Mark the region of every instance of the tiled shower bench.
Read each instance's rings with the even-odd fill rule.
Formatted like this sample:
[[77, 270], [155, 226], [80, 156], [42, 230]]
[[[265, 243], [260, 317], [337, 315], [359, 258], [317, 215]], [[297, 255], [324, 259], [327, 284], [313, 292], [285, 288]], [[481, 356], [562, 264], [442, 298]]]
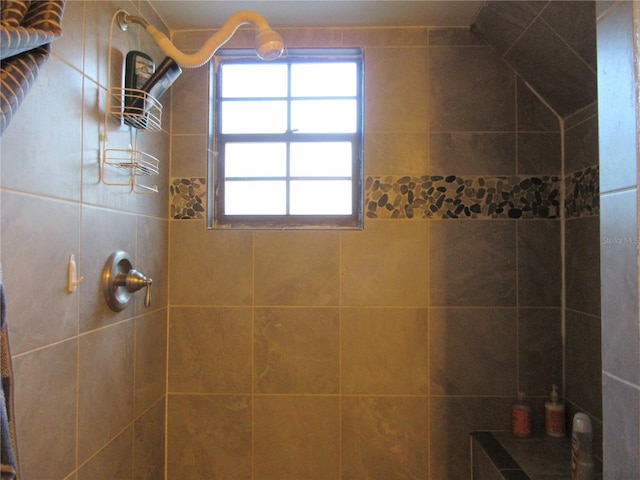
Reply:
[[[525, 439], [516, 437], [509, 432], [494, 432], [480, 431], [471, 433], [472, 480], [571, 480], [571, 469], [570, 460], [571, 450], [569, 437], [561, 438], [552, 438], [541, 433]], [[602, 471], [601, 464], [596, 461], [596, 471]], [[595, 479], [602, 478], [601, 474], [596, 474]]]

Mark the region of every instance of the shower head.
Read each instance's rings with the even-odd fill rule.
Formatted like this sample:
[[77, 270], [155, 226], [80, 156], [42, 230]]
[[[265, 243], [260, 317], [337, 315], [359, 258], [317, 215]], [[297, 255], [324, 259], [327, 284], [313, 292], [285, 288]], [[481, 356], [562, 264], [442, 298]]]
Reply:
[[254, 11], [248, 10], [239, 11], [230, 16], [221, 28], [211, 36], [197, 53], [186, 54], [177, 49], [165, 34], [161, 32], [141, 17], [132, 16], [123, 10], [116, 12], [118, 24], [122, 30], [127, 30], [129, 23], [136, 23], [144, 27], [147, 32], [164, 53], [171, 58], [179, 65], [186, 68], [193, 68], [201, 66], [208, 62], [218, 49], [227, 42], [241, 25], [250, 24], [256, 27], [258, 31], [256, 37], [256, 48], [258, 56], [264, 60], [272, 60], [280, 57], [285, 47], [281, 36], [270, 28], [269, 24], [263, 16]]
[[261, 30], [256, 34], [256, 51], [258, 56], [263, 60], [273, 60], [278, 58], [282, 55], [284, 48], [284, 43], [282, 37], [276, 31], [269, 29]]

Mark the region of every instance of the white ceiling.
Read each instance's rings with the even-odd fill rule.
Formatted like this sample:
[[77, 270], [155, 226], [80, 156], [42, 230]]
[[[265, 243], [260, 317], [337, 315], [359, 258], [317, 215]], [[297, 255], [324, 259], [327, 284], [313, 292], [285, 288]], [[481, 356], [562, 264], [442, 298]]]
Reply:
[[480, 0], [461, 1], [457, 0], [419, 0], [399, 1], [377, 0], [228, 0], [150, 0], [153, 6], [171, 30], [196, 29], [212, 29], [220, 27], [231, 14], [239, 10], [248, 9], [262, 13], [273, 28], [282, 27], [365, 26], [469, 26], [484, 1]]

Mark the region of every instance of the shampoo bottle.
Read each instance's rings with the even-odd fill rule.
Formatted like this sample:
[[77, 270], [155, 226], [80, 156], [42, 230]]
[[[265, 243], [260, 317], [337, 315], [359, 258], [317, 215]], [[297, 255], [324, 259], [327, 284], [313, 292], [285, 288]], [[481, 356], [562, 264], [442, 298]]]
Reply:
[[545, 402], [545, 428], [546, 434], [552, 437], [565, 437], [565, 406], [560, 400], [558, 390], [558, 386], [553, 384], [549, 400]]
[[593, 436], [590, 418], [585, 413], [576, 413], [573, 419], [571, 440], [572, 452], [571, 462], [572, 468], [572, 480], [593, 480], [594, 476], [594, 463], [592, 453], [592, 444]]
[[526, 404], [524, 400], [525, 396], [524, 392], [518, 392], [517, 402], [512, 407], [511, 415], [512, 419], [512, 432], [515, 436], [522, 437], [527, 437], [531, 436], [531, 410], [530, 406]]

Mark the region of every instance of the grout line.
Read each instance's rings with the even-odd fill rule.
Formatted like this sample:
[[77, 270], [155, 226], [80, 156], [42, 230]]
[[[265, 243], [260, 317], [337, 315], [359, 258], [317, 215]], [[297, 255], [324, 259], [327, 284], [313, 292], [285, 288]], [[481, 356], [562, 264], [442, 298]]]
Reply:
[[170, 309], [167, 305], [167, 311], [165, 317], [166, 344], [165, 377], [164, 402], [164, 454], [163, 458], [164, 464], [164, 476], [167, 480], [168, 462], [169, 429], [168, 427], [169, 413], [169, 373], [170, 333], [169, 331]]
[[251, 382], [251, 441], [251, 454], [250, 465], [251, 479], [255, 479], [255, 400], [256, 396], [255, 387], [255, 332], [256, 310], [255, 301], [256, 294], [255, 285], [255, 267], [256, 233], [254, 230], [251, 234], [252, 241], [251, 248], [251, 263], [252, 267], [251, 276], [252, 276], [251, 285], [252, 292], [251, 299]]
[[342, 373], [342, 363], [343, 341], [342, 337], [343, 327], [343, 308], [342, 301], [343, 297], [342, 293], [343, 287], [342, 283], [343, 261], [342, 255], [343, 251], [343, 233], [339, 231], [338, 236], [338, 324], [338, 411], [338, 472], [341, 479], [343, 476], [343, 460], [342, 444], [343, 432], [342, 428], [343, 396]]
[[562, 371], [562, 391], [566, 393], [566, 307], [566, 245], [566, 216], [565, 203], [566, 199], [565, 164], [565, 120], [560, 117], [561, 162], [561, 176], [562, 180], [560, 186], [560, 238], [561, 272], [561, 319]]
[[[167, 244], [165, 264], [167, 265], [167, 276], [165, 328], [166, 335], [165, 350], [165, 380], [164, 397], [165, 401], [164, 410], [164, 453], [163, 457], [164, 469], [164, 480], [168, 479], [169, 431], [169, 377], [170, 355], [170, 341], [171, 337], [170, 333], [171, 303], [170, 295], [171, 273], [172, 275], [170, 258], [171, 252], [171, 239], [172, 223], [169, 218], [167, 225]], [[171, 170], [173, 149], [172, 148], [173, 136], [170, 134], [169, 170]], [[173, 107], [173, 95], [170, 96], [171, 110]], [[168, 212], [170, 212], [170, 203], [168, 206]], [[172, 201], [169, 196], [168, 202]]]
[[635, 390], [640, 391], [640, 385], [636, 384], [633, 383], [620, 377], [605, 370], [603, 370], [603, 375], [611, 379], [621, 383]]
[[507, 49], [506, 51], [501, 54], [501, 58], [505, 59], [510, 52], [513, 48], [521, 39], [536, 21], [540, 18], [543, 11], [545, 10], [546, 6], [542, 8], [539, 12], [535, 12], [532, 8], [527, 5], [527, 6], [532, 13], [534, 13], [534, 17], [531, 21], [521, 33], [513, 42]]
[[[520, 343], [519, 343], [521, 331], [520, 300], [520, 293], [519, 276], [520, 264], [519, 260], [520, 256], [519, 247], [519, 222], [515, 222], [515, 227], [515, 311], [515, 341], [516, 363], [516, 376], [515, 380], [516, 388], [516, 396], [522, 390], [520, 370], [521, 366], [520, 357]], [[514, 117], [515, 131], [514, 139], [515, 145], [515, 169], [518, 174], [520, 169], [519, 146], [518, 138], [519, 136], [519, 111], [518, 107], [519, 99], [518, 92], [519, 78], [518, 74], [514, 74], [514, 107], [515, 119]]]
[[[594, 69], [594, 67], [587, 63], [587, 61], [567, 42], [563, 36], [559, 33], [540, 15], [540, 21], [544, 23], [553, 33], [578, 60], [590, 70], [593, 74], [597, 75], [597, 69]], [[545, 10], [546, 6], [541, 12]]]
[[[137, 354], [138, 320], [134, 318], [132, 321], [132, 367], [132, 372], [131, 413], [131, 463], [133, 471], [135, 473], [136, 461], [134, 436], [135, 432], [136, 414], [137, 404], [136, 399], [137, 365]], [[137, 241], [137, 234], [136, 236], [136, 243]], [[134, 303], [134, 309], [136, 308]]]

